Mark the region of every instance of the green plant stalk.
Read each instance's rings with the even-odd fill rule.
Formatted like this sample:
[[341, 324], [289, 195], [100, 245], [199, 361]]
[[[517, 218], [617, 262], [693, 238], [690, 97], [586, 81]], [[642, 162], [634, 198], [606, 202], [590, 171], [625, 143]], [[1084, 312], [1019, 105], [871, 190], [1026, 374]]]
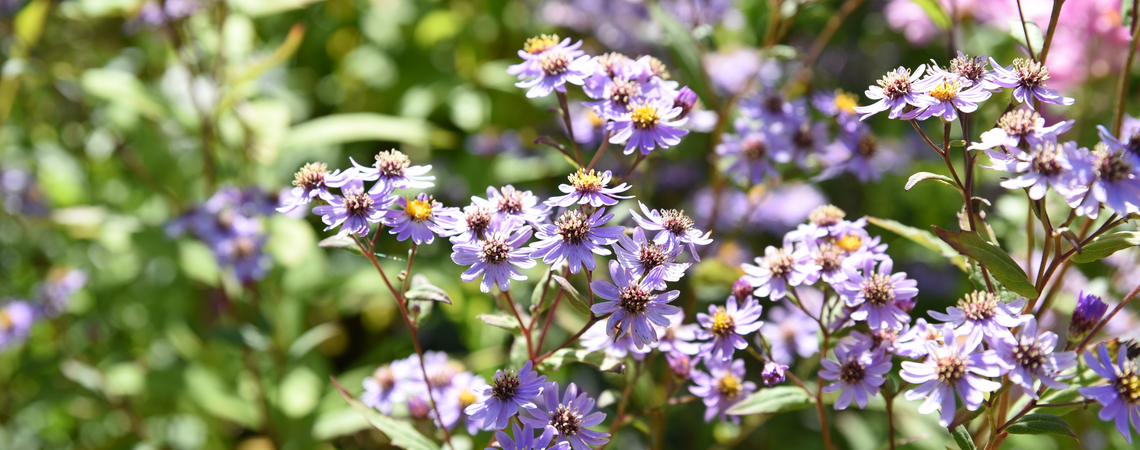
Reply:
[[1052, 41], [1059, 19], [1061, 10], [1065, 1], [1066, 0], [1055, 0], [1053, 6], [1051, 14], [1050, 21], [1044, 40], [1039, 61], [1043, 64], [1046, 62]]
[[1115, 110], [1114, 114], [1112, 131], [1115, 135], [1119, 135], [1121, 131], [1123, 116], [1131, 79], [1131, 71], [1136, 51], [1136, 47], [1140, 36], [1140, 11], [1140, 0], [1133, 0], [1131, 13], [1132, 23], [1132, 30], [1129, 50], [1118, 84]]

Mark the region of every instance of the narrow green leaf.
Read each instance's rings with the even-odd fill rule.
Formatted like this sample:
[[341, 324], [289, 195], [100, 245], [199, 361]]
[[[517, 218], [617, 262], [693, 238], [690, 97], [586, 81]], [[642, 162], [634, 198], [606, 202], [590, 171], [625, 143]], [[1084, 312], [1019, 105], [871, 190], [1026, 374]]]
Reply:
[[143, 83], [133, 74], [119, 70], [95, 68], [86, 70], [81, 77], [80, 84], [88, 94], [113, 103], [119, 104], [140, 112], [152, 119], [157, 121], [166, 119], [166, 112], [165, 107], [149, 94]]
[[477, 318], [486, 324], [507, 330], [517, 334], [520, 333], [520, 328], [517, 320], [513, 316], [490, 314], [482, 314], [477, 316]]
[[322, 248], [337, 249], [346, 251], [360, 255], [363, 255], [363, 253], [355, 241], [345, 238], [339, 238], [335, 236], [332, 236], [319, 241], [317, 245]]
[[948, 29], [952, 24], [950, 17], [937, 0], [911, 0], [916, 4], [922, 8], [930, 18], [933, 23], [942, 30]]
[[590, 309], [591, 305], [590, 301], [586, 299], [571, 285], [569, 281], [562, 277], [557, 275], [552, 275], [551, 278], [558, 284], [573, 307], [584, 314], [590, 315]]
[[330, 376], [331, 381], [338, 392], [347, 403], [367, 420], [373, 427], [382, 432], [390, 439], [392, 445], [409, 450], [440, 450], [439, 446], [416, 430], [410, 423], [394, 419], [383, 415], [359, 401], [354, 395], [340, 385], [338, 381], [334, 376]]
[[956, 187], [952, 179], [946, 176], [927, 172], [918, 172], [911, 176], [905, 186], [905, 190], [908, 191], [918, 183], [923, 181], [930, 180], [939, 182], [948, 186], [956, 188]]
[[713, 110], [717, 109], [719, 100], [711, 91], [706, 83], [699, 49], [696, 42], [687, 27], [678, 22], [672, 15], [667, 13], [655, 4], [648, 9], [655, 23], [660, 25], [664, 34], [664, 43], [669, 49], [674, 63], [683, 75], [688, 85], [698, 96], [707, 105]]
[[815, 403], [815, 399], [807, 394], [803, 389], [793, 386], [779, 386], [773, 388], [760, 390], [737, 403], [727, 410], [727, 414], [736, 415], [773, 414], [807, 408]]
[[428, 147], [432, 129], [427, 122], [419, 118], [398, 117], [372, 113], [344, 113], [325, 116], [302, 123], [292, 127], [282, 142], [282, 150], [305, 149], [319, 148], [351, 142], [374, 140], [379, 141], [392, 141]]
[[447, 292], [441, 288], [432, 284], [427, 277], [421, 274], [415, 274], [412, 278], [409, 289], [405, 296], [406, 299], [416, 301], [427, 301], [453, 304]]
[[574, 349], [564, 348], [555, 352], [540, 363], [536, 370], [547, 372], [559, 370], [563, 365], [576, 362], [588, 364], [597, 367], [604, 372], [624, 373], [624, 364], [621, 360], [612, 357], [601, 351], [591, 351], [583, 349]]
[[1087, 263], [1097, 261], [1117, 252], [1131, 247], [1140, 245], [1140, 232], [1118, 232], [1107, 235], [1099, 236], [1088, 244], [1082, 247], [1080, 252], [1070, 258], [1077, 263]]
[[1071, 437], [1076, 439], [1077, 435], [1071, 425], [1060, 417], [1048, 414], [1029, 414], [1017, 420], [1017, 421], [1005, 429], [1009, 434], [1029, 434], [1033, 435], [1050, 434]]
[[543, 302], [544, 298], [543, 297], [544, 291], [553, 273], [551, 270], [547, 270], [536, 284], [531, 296], [531, 306], [538, 309], [532, 311], [532, 315], [537, 315], [542, 313], [547, 306]]
[[946, 243], [940, 240], [931, 232], [912, 227], [893, 220], [873, 217], [867, 217], [868, 222], [875, 225], [897, 234], [922, 246], [935, 251], [949, 260], [949, 262], [965, 272], [968, 271], [965, 258], [950, 246]]
[[292, 359], [299, 359], [323, 342], [336, 336], [341, 333], [339, 326], [336, 321], [331, 321], [316, 326], [307, 331], [296, 339], [289, 347], [287, 351], [288, 356]]
[[[1043, 46], [1044, 39], [1041, 30], [1035, 22], [1026, 19], [1023, 27], [1022, 22], [1019, 18], [1015, 17], [1009, 19], [1008, 23], [1010, 36], [1024, 47], [1031, 48], [1034, 55], [1039, 54]], [[1028, 42], [1026, 39], [1026, 33], [1028, 33]]]
[[1035, 287], [1024, 272], [1009, 255], [997, 246], [981, 238], [976, 232], [956, 232], [944, 230], [934, 226], [936, 235], [960, 253], [984, 265], [993, 277], [1002, 283], [1006, 288], [1027, 298], [1036, 298], [1038, 293]]
[[952, 435], [960, 450], [976, 450], [976, 449], [971, 436], [964, 425], [960, 425], [953, 431]]

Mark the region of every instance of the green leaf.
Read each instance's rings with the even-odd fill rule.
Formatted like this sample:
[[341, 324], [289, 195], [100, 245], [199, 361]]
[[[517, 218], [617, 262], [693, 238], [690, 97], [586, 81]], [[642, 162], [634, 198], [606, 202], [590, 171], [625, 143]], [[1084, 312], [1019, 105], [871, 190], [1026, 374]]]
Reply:
[[[230, 88], [218, 104], [217, 111], [220, 112], [229, 110], [238, 98], [240, 91], [236, 88], [246, 82], [260, 78], [266, 71], [287, 61], [299, 48], [305, 34], [305, 27], [300, 24], [294, 24], [281, 44], [270, 54], [233, 69], [228, 72], [226, 83]], [[271, 3], [287, 3], [289, 1], [275, 0]]]
[[351, 142], [366, 141], [392, 141], [427, 147], [432, 133], [430, 125], [422, 119], [390, 116], [372, 113], [345, 113], [325, 116], [302, 123], [291, 128], [282, 143], [282, 151], [319, 148]]
[[868, 222], [875, 225], [897, 234], [922, 246], [935, 251], [949, 260], [949, 262], [965, 272], [968, 270], [965, 258], [958, 254], [959, 253], [946, 243], [935, 237], [933, 233], [906, 225], [894, 220], [871, 217], [867, 217]]
[[336, 321], [331, 321], [316, 326], [307, 331], [296, 339], [289, 347], [286, 354], [292, 359], [299, 359], [325, 341], [341, 334], [340, 328]]
[[1112, 234], [1100, 236], [1088, 244], [1082, 247], [1079, 253], [1073, 255], [1071, 258], [1075, 263], [1087, 263], [1099, 260], [1119, 251], [1135, 246], [1140, 245], [1140, 232], [1117, 232]]
[[960, 425], [953, 431], [952, 435], [960, 450], [977, 450], [970, 434], [964, 425]]
[[911, 176], [905, 186], [905, 190], [908, 191], [918, 183], [924, 181], [929, 180], [936, 181], [951, 187], [957, 188], [952, 179], [946, 176], [927, 172], [918, 172]]
[[574, 362], [584, 363], [598, 367], [602, 372], [624, 373], [624, 363], [620, 360], [610, 356], [601, 351], [591, 351], [583, 349], [574, 349], [564, 348], [555, 352], [540, 363], [536, 370], [547, 372], [559, 370], [563, 365]]
[[551, 278], [558, 284], [573, 307], [584, 314], [589, 315], [591, 314], [590, 309], [592, 303], [586, 299], [571, 285], [569, 281], [562, 277], [557, 275], [551, 275]]
[[320, 0], [229, 0], [228, 2], [235, 10], [255, 18], [279, 14], [288, 11], [303, 8], [311, 4], [315, 3]]
[[52, 3], [50, 0], [35, 0], [28, 3], [16, 16], [14, 22], [14, 28], [15, 36], [20, 38], [18, 42], [26, 47], [20, 53], [26, 52], [26, 49], [36, 44], [42, 35], [44, 25]]
[[332, 236], [319, 241], [317, 245], [322, 248], [337, 249], [346, 251], [360, 255], [363, 255], [363, 253], [358, 245], [354, 240]]
[[952, 24], [950, 17], [937, 0], [911, 0], [916, 4], [922, 8], [930, 18], [934, 24], [943, 30], [948, 29]]
[[89, 95], [114, 103], [125, 106], [140, 112], [154, 120], [163, 120], [165, 116], [165, 108], [149, 94], [141, 81], [133, 74], [119, 70], [95, 68], [85, 71], [81, 78], [81, 84], [83, 88]]
[[[1020, 19], [1015, 17], [1009, 19], [1008, 23], [1010, 36], [1023, 46], [1032, 49], [1033, 54], [1038, 55], [1042, 49], [1044, 40], [1041, 30], [1035, 22], [1028, 20], [1024, 21], [1024, 28]], [[1025, 37], [1028, 32], [1028, 43]]]
[[547, 270], [536, 284], [531, 296], [531, 307], [538, 309], [532, 310], [532, 315], [537, 315], [542, 313], [547, 306], [542, 304], [542, 309], [537, 306], [543, 303], [544, 300], [543, 296], [550, 279], [553, 274], [553, 271]]
[[760, 390], [737, 403], [727, 410], [727, 414], [734, 415], [772, 414], [802, 409], [812, 406], [816, 400], [807, 394], [802, 388], [791, 386], [779, 386], [773, 388]]
[[410, 423], [382, 415], [377, 411], [364, 405], [351, 393], [341, 386], [335, 376], [329, 376], [335, 388], [345, 401], [374, 427], [384, 433], [389, 439], [392, 445], [409, 450], [440, 450], [439, 446], [416, 430]]
[[421, 274], [413, 275], [409, 289], [405, 295], [406, 299], [414, 301], [427, 301], [453, 304], [446, 291], [430, 283], [427, 277]]
[[506, 315], [486, 314], [482, 314], [475, 317], [489, 325], [504, 329], [516, 334], [520, 333], [520, 329], [518, 321], [514, 317]]
[[656, 23], [660, 25], [664, 34], [664, 42], [669, 49], [673, 62], [683, 75], [690, 88], [713, 110], [717, 109], [719, 100], [711, 91], [705, 81], [700, 51], [688, 28], [681, 24], [670, 14], [666, 12], [656, 5], [652, 5], [649, 9], [650, 14]]
[[1072, 426], [1060, 417], [1048, 414], [1041, 414], [1029, 414], [1019, 419], [1013, 424], [1006, 428], [1006, 431], [1011, 434], [1029, 434], [1033, 435], [1050, 434], [1075, 438], [1076, 440], [1077, 436]]
[[954, 232], [941, 229], [935, 226], [935, 234], [960, 253], [984, 265], [991, 275], [1003, 284], [1006, 288], [1027, 298], [1035, 298], [1039, 295], [1036, 289], [1025, 273], [1008, 254], [995, 245], [982, 239], [976, 232]]

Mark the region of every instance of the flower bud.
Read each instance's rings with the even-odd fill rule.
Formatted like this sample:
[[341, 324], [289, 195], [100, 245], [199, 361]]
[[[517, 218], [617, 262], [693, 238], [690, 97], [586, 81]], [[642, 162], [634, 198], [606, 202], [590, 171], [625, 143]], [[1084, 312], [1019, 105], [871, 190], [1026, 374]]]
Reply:
[[686, 117], [695, 105], [698, 99], [696, 93], [686, 86], [680, 90], [678, 94], [674, 99], [674, 107], [681, 107], [683, 112], [675, 119], [680, 119]]
[[741, 276], [732, 286], [732, 294], [739, 304], [743, 304], [752, 294], [754, 289], [751, 283]]
[[772, 361], [768, 361], [765, 365], [761, 375], [763, 379], [762, 383], [766, 387], [773, 387], [785, 381], [785, 370], [789, 367]]
[[1092, 330], [1106, 313], [1108, 305], [1097, 296], [1081, 291], [1078, 298], [1078, 303], [1073, 313], [1069, 328], [1069, 339], [1071, 340], [1078, 337], [1082, 337]]

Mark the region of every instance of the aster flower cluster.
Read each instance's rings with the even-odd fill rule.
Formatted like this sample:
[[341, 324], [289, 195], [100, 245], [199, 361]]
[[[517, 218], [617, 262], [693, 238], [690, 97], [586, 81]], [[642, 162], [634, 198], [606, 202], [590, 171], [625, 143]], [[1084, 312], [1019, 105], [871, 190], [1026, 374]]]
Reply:
[[29, 334], [33, 325], [37, 320], [54, 318], [63, 313], [74, 294], [87, 284], [87, 274], [82, 270], [57, 268], [49, 272], [43, 283], [38, 288], [32, 301], [21, 299], [0, 299], [0, 352], [23, 341]]
[[[435, 425], [452, 429], [462, 421], [470, 434], [478, 431], [480, 423], [468, 418], [464, 410], [479, 401], [488, 385], [485, 379], [466, 370], [460, 362], [450, 359], [446, 353], [429, 351], [424, 353], [422, 370], [419, 356], [414, 354], [407, 358], [390, 362], [379, 367], [362, 381], [364, 390], [359, 399], [366, 405], [388, 415], [403, 413], [415, 420], [431, 420]], [[430, 407], [433, 400], [437, 403], [439, 415]], [[427, 397], [430, 385], [431, 398]]]
[[212, 251], [219, 266], [229, 269], [237, 280], [243, 284], [249, 284], [265, 278], [270, 260], [264, 255], [263, 248], [268, 238], [263, 219], [280, 206], [276, 196], [254, 187], [242, 189], [227, 187], [219, 190], [203, 203], [192, 208], [166, 225], [166, 232], [172, 239], [188, 233], [206, 245]]

